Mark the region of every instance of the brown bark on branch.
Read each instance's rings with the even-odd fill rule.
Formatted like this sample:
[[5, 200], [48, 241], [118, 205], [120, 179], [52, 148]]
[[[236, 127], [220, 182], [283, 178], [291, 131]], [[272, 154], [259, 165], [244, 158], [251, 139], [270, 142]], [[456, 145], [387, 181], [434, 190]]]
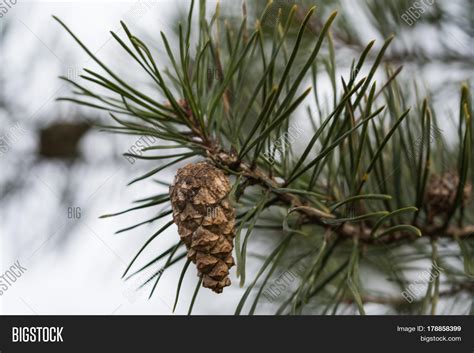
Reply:
[[[340, 237], [352, 239], [356, 237], [363, 243], [368, 244], [389, 244], [399, 242], [414, 241], [419, 238], [414, 234], [406, 232], [396, 232], [380, 238], [375, 238], [371, 236], [372, 228], [364, 223], [355, 225], [350, 223], [346, 223], [335, 225], [327, 224], [325, 221], [331, 217], [324, 217], [321, 211], [308, 205], [308, 202], [301, 197], [297, 195], [289, 193], [275, 193], [278, 200], [292, 208], [306, 218], [308, 222], [318, 225], [336, 234]], [[258, 184], [267, 189], [277, 189], [283, 187], [276, 180], [257, 167], [252, 168], [244, 162], [238, 161], [235, 154], [217, 150], [215, 145], [207, 149], [209, 158], [213, 160], [216, 164], [221, 165], [249, 179], [252, 184]], [[457, 238], [464, 238], [474, 234], [474, 225], [469, 225], [462, 227], [458, 227], [453, 225], [444, 230], [443, 227], [436, 227], [432, 225], [428, 225], [424, 226], [416, 225], [422, 232], [423, 237], [432, 237], [449, 238], [454, 240]], [[383, 232], [383, 227], [381, 227], [379, 232]]]

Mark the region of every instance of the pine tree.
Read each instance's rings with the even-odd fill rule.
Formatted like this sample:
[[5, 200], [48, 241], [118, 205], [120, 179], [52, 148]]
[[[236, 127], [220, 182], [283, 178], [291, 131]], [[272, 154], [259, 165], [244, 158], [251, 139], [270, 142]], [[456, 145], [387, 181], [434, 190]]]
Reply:
[[[364, 315], [367, 305], [379, 304], [383, 313], [437, 313], [441, 300], [446, 313], [470, 311], [474, 286], [473, 238], [474, 228], [471, 198], [473, 181], [472, 100], [469, 84], [461, 85], [455, 143], [440, 134], [438, 115], [430, 97], [419, 98], [419, 92], [400, 80], [402, 70], [392, 64], [403, 56], [409, 57], [410, 52], [387, 52], [393, 38], [393, 19], [409, 2], [380, 9], [380, 2], [367, 1], [378, 31], [388, 38], [377, 51], [373, 41], [364, 45], [345, 19], [335, 23], [337, 13], [321, 14], [314, 7], [294, 6], [288, 1], [270, 2], [264, 7], [243, 5], [241, 20], [233, 14], [222, 14], [219, 5], [211, 19], [207, 17], [206, 1], [201, 0], [197, 10], [192, 2], [184, 23], [178, 26], [177, 50], [172, 50], [168, 35], [161, 32], [161, 42], [171, 66], [165, 67], [154, 57], [152, 49], [122, 22], [124, 37], [112, 32], [113, 38], [148, 76], [156, 91], [147, 92], [122, 78], [94, 55], [59, 18], [55, 18], [101, 68], [102, 72], [86, 69], [82, 79], [95, 89], [62, 77], [75, 88], [75, 97], [60, 99], [107, 111], [116, 124], [101, 126], [111, 132], [152, 137], [160, 142], [128, 157], [156, 162], [158, 166], [130, 183], [152, 181], [162, 171], [181, 166], [169, 193], [147, 196], [138, 206], [125, 211], [170, 205], [152, 219], [129, 228], [174, 216], [146, 242], [125, 271], [127, 275], [144, 249], [157, 237], [176, 222], [176, 244], [131, 274], [165, 263], [146, 283], [153, 282], [152, 295], [164, 269], [181, 263], [175, 307], [185, 273], [196, 262], [199, 276], [189, 312], [202, 285], [220, 293], [230, 282], [227, 275], [235, 260], [237, 275], [245, 289], [235, 314], [256, 313], [262, 303], [271, 302], [277, 314], [338, 314], [354, 309]], [[245, 270], [252, 237], [275, 246], [272, 251], [261, 255], [261, 269], [254, 274]], [[350, 72], [340, 78], [336, 51], [350, 48]], [[331, 98], [324, 101], [318, 89], [322, 76], [329, 77], [332, 88]], [[420, 260], [430, 263], [429, 277], [421, 287], [412, 274], [422, 271]], [[298, 281], [281, 286], [282, 276], [297, 273]], [[168, 149], [179, 151], [166, 155]], [[272, 289], [279, 283], [279, 293]]]

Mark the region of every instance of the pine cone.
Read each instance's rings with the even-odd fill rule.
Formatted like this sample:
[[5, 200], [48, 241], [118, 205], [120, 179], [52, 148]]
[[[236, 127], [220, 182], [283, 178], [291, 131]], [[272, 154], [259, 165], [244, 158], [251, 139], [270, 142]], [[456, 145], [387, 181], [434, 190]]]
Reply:
[[224, 287], [228, 286], [232, 283], [228, 277], [230, 268], [235, 264], [232, 256], [233, 244], [233, 239], [235, 235], [235, 210], [229, 201], [228, 196], [231, 189], [230, 181], [223, 172], [207, 162], [202, 161], [194, 164], [189, 164], [178, 170], [174, 182], [170, 187], [170, 195], [173, 211], [174, 222], [178, 227], [178, 233], [188, 249], [188, 258], [196, 264], [199, 276], [203, 278], [203, 286], [211, 289], [217, 293], [221, 293]]
[[[454, 205], [457, 189], [460, 181], [457, 173], [453, 172], [446, 172], [445, 174], [432, 176], [428, 185], [425, 200], [426, 205], [428, 209], [428, 220], [431, 222], [435, 216], [448, 213]], [[463, 205], [466, 205], [470, 200], [472, 193], [472, 185], [468, 183], [464, 186], [462, 201]]]

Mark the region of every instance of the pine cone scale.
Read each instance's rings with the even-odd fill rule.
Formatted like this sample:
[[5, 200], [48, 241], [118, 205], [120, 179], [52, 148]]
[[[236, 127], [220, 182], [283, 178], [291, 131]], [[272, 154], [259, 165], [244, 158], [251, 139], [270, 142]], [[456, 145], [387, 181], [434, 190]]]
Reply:
[[[454, 206], [457, 192], [460, 181], [460, 179], [457, 173], [450, 170], [442, 175], [436, 175], [432, 176], [428, 185], [425, 199], [425, 203], [428, 210], [428, 222], [433, 222], [434, 217], [446, 215]], [[472, 185], [468, 182], [463, 188], [463, 192], [461, 196], [461, 201], [464, 206], [469, 203], [472, 195]]]

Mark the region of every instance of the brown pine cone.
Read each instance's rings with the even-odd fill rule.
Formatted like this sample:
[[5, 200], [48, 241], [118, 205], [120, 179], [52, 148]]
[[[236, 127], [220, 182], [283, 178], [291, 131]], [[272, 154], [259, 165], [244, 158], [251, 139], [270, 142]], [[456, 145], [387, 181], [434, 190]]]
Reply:
[[[432, 176], [428, 185], [425, 200], [426, 205], [428, 209], [428, 219], [430, 223], [435, 216], [447, 214], [451, 210], [454, 205], [457, 189], [460, 181], [457, 173], [453, 172], [446, 172], [445, 174]], [[464, 186], [462, 201], [464, 206], [468, 203], [472, 194], [472, 185], [468, 183]]]
[[235, 210], [229, 201], [228, 196], [231, 189], [230, 181], [222, 171], [206, 161], [190, 164], [178, 170], [174, 182], [170, 187], [170, 195], [173, 211], [174, 222], [178, 227], [178, 233], [188, 249], [188, 258], [194, 262], [203, 281], [203, 286], [211, 289], [217, 293], [221, 293], [224, 287], [228, 286], [232, 283], [228, 277], [230, 268], [235, 264], [232, 256], [233, 244], [233, 239], [235, 235]]

